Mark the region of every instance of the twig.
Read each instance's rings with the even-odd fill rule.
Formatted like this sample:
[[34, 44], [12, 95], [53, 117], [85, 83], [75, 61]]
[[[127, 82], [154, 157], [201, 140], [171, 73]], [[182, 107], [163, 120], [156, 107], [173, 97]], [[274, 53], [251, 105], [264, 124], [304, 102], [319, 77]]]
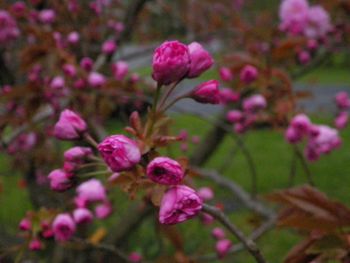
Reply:
[[203, 211], [211, 215], [215, 218], [221, 223], [238, 239], [242, 242], [243, 245], [254, 258], [255, 258], [256, 262], [260, 263], [264, 263], [266, 262], [260, 251], [253, 240], [249, 238], [245, 237], [245, 236], [239, 228], [231, 222], [223, 212], [217, 208], [206, 204], [203, 204]]
[[122, 251], [116, 247], [115, 247], [112, 245], [100, 243], [98, 244], [94, 244], [86, 240], [79, 238], [75, 238], [71, 240], [78, 243], [79, 243], [87, 247], [91, 248], [105, 251], [110, 253], [116, 256], [124, 262], [131, 262], [126, 254]]
[[302, 153], [296, 144], [294, 148], [295, 150], [295, 152], [301, 163], [307, 177], [308, 182], [311, 186], [315, 186], [314, 182], [313, 181], [311, 172], [305, 159]]
[[199, 173], [204, 178], [212, 180], [220, 186], [224, 187], [228, 189], [249, 209], [265, 217], [265, 218], [269, 218], [273, 216], [274, 212], [260, 202], [256, 200], [251, 198], [249, 194], [242, 188], [231, 180], [225, 178], [221, 176], [216, 171], [212, 171], [198, 168], [195, 168], [195, 171]]

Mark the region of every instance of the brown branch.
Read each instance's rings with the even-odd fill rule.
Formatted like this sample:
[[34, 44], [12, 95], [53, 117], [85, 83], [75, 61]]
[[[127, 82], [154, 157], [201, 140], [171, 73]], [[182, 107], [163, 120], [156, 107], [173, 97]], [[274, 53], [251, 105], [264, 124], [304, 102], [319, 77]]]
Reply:
[[223, 212], [217, 208], [206, 204], [203, 204], [203, 211], [211, 215], [215, 218], [233, 234], [243, 245], [254, 258], [255, 258], [256, 262], [261, 263], [266, 263], [266, 261], [262, 255], [260, 251], [253, 240], [249, 238], [247, 238], [237, 226], [233, 224]]

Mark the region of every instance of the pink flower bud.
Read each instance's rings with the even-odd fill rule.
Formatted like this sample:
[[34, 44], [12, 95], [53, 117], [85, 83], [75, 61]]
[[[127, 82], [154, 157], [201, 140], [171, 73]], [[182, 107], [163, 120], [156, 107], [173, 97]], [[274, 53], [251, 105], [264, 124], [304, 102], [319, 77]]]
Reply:
[[183, 141], [186, 141], [188, 138], [188, 131], [183, 129], [184, 130], [181, 130], [178, 136], [179, 139]]
[[116, 43], [112, 40], [108, 40], [104, 42], [102, 46], [102, 52], [108, 55], [110, 55], [114, 53], [116, 51], [117, 47]]
[[243, 110], [247, 112], [255, 112], [263, 109], [266, 108], [267, 105], [266, 100], [263, 96], [258, 94], [259, 95], [253, 95], [243, 100]]
[[204, 225], [208, 225], [212, 224], [215, 220], [214, 217], [207, 213], [201, 213], [200, 217], [201, 221]]
[[112, 65], [112, 70], [113, 74], [116, 79], [116, 80], [120, 81], [124, 79], [128, 73], [129, 67], [127, 63], [123, 61], [120, 61]]
[[74, 31], [70, 33], [69, 33], [67, 37], [67, 41], [71, 44], [74, 45], [78, 43], [80, 39], [80, 36], [78, 32]]
[[91, 202], [104, 201], [107, 199], [106, 192], [105, 188], [99, 180], [95, 179], [91, 179], [85, 182], [84, 182], [77, 187], [76, 192], [77, 190], [78, 197], [86, 202]]
[[70, 64], [67, 64], [63, 65], [62, 69], [65, 74], [70, 77], [75, 77], [77, 75], [77, 71], [74, 65]]
[[338, 92], [335, 97], [336, 103], [339, 109], [344, 110], [349, 109], [350, 107], [350, 100], [348, 94], [349, 93], [342, 91], [344, 92]]
[[76, 230], [76, 225], [74, 221], [71, 216], [67, 213], [63, 213], [56, 216], [53, 222], [52, 227], [56, 240], [61, 241], [66, 241], [70, 239], [72, 237]]
[[65, 85], [65, 81], [63, 77], [61, 76], [57, 76], [53, 78], [50, 84], [50, 87], [53, 89], [63, 89]]
[[150, 162], [147, 167], [147, 176], [153, 181], [160, 184], [169, 185], [173, 185], [178, 184], [181, 182], [185, 175], [183, 170], [180, 164], [176, 161], [166, 157], [157, 157]]
[[309, 63], [311, 59], [311, 57], [309, 53], [309, 52], [306, 51], [302, 51], [298, 53], [298, 59], [300, 63], [304, 65]]
[[224, 239], [226, 235], [225, 236], [225, 231], [221, 228], [219, 227], [217, 227], [212, 230], [212, 235], [215, 239], [220, 240], [220, 239]]
[[17, 38], [20, 34], [20, 32], [17, 26], [16, 21], [8, 12], [4, 10], [0, 10], [0, 45], [6, 45]]
[[55, 169], [57, 170], [53, 170], [48, 176], [48, 177], [50, 181], [50, 188], [55, 191], [62, 192], [72, 187], [72, 183], [70, 179], [70, 176], [64, 171], [60, 169]]
[[97, 72], [91, 72], [88, 77], [88, 81], [89, 85], [93, 87], [94, 88], [99, 88], [105, 84], [106, 83], [106, 79], [105, 76]]
[[243, 113], [241, 111], [237, 110], [231, 110], [227, 113], [226, 117], [227, 121], [231, 123], [235, 123], [240, 122], [243, 120]]
[[141, 157], [141, 153], [136, 142], [123, 135], [113, 135], [106, 138], [99, 144], [98, 149], [101, 155], [107, 164], [113, 172], [118, 172], [131, 169], [135, 165], [140, 161]]
[[69, 149], [64, 152], [64, 158], [66, 161], [77, 162], [87, 157], [92, 155], [92, 149], [89, 147], [84, 147], [76, 146]]
[[73, 211], [73, 215], [74, 221], [78, 224], [86, 224], [91, 223], [93, 219], [93, 215], [90, 210], [89, 210], [85, 208], [78, 208]]
[[93, 66], [94, 63], [92, 59], [88, 57], [85, 57], [81, 59], [80, 63], [81, 69], [82, 67], [85, 71], [89, 71], [88, 72], [92, 70]]
[[243, 67], [240, 72], [240, 80], [246, 84], [249, 84], [256, 80], [258, 76], [258, 72], [257, 68], [251, 65], [247, 65]]
[[210, 80], [199, 85], [192, 91], [191, 98], [198, 102], [203, 103], [217, 104], [220, 103], [220, 98], [219, 91], [218, 86], [219, 88], [219, 82], [216, 80]]
[[35, 238], [31, 240], [29, 244], [29, 249], [32, 251], [38, 251], [42, 249], [42, 245], [41, 241], [37, 238]]
[[101, 204], [100, 204], [95, 207], [95, 211], [96, 217], [100, 219], [104, 219], [108, 217], [112, 214], [113, 210], [112, 206], [109, 202], [105, 202]]
[[198, 144], [200, 141], [200, 137], [198, 136], [192, 136], [192, 143], [194, 144]]
[[203, 188], [198, 189], [197, 193], [200, 198], [204, 201], [206, 201], [210, 200], [214, 198], [214, 193], [212, 189], [208, 187], [201, 187]]
[[347, 126], [349, 117], [347, 112], [340, 112], [338, 116], [336, 117], [335, 122], [335, 127], [339, 129], [343, 129]]
[[59, 121], [55, 124], [54, 130], [54, 134], [58, 139], [65, 140], [73, 140], [81, 138], [82, 134], [86, 132], [87, 130], [87, 125], [83, 119], [80, 116], [74, 112], [70, 110], [66, 109], [66, 110], [62, 111], [60, 115]]
[[216, 246], [216, 250], [217, 254], [220, 259], [224, 258], [228, 253], [230, 250], [232, 246], [232, 242], [230, 240], [226, 239], [222, 239], [218, 241], [217, 240]]
[[220, 90], [220, 101], [222, 104], [235, 103], [239, 101], [240, 99], [240, 94], [236, 92], [229, 88], [224, 88]]
[[153, 68], [152, 78], [156, 81], [161, 85], [167, 85], [179, 81], [184, 78], [190, 69], [190, 58], [187, 46], [183, 44], [178, 41], [166, 41], [154, 51], [152, 66]]
[[297, 114], [291, 121], [291, 126], [295, 129], [302, 133], [303, 134], [307, 133], [311, 125], [311, 122], [307, 115], [303, 114]]
[[26, 10], [26, 8], [27, 8], [25, 3], [21, 1], [18, 1], [13, 4], [12, 3], [11, 10], [13, 14], [14, 12], [15, 16], [20, 17], [24, 15]]
[[128, 257], [131, 262], [136, 263], [141, 262], [142, 258], [142, 256], [137, 252], [134, 252], [130, 253], [129, 257]]
[[219, 71], [220, 78], [224, 81], [227, 82], [229, 82], [233, 80], [233, 75], [230, 69], [226, 67], [221, 67]]
[[190, 69], [187, 75], [188, 78], [194, 78], [199, 76], [213, 65], [214, 62], [212, 57], [211, 56], [200, 44], [196, 42], [192, 42], [192, 43], [188, 45], [188, 49], [190, 58]]
[[44, 23], [45, 24], [50, 24], [54, 22], [56, 18], [56, 14], [54, 10], [50, 9], [45, 9], [41, 11], [40, 10], [39, 17], [40, 22]]
[[161, 224], [175, 224], [180, 223], [196, 216], [202, 208], [202, 201], [199, 197], [194, 190], [184, 185], [178, 185], [170, 188], [164, 195], [161, 202], [159, 214], [159, 220]]
[[287, 141], [288, 142], [292, 144], [298, 143], [302, 140], [303, 136], [303, 135], [300, 131], [300, 130], [293, 128], [295, 127], [289, 126], [291, 127], [288, 127], [285, 133], [285, 138]]
[[20, 222], [19, 225], [19, 229], [23, 231], [27, 231], [31, 229], [32, 225], [31, 221], [27, 218], [23, 218]]

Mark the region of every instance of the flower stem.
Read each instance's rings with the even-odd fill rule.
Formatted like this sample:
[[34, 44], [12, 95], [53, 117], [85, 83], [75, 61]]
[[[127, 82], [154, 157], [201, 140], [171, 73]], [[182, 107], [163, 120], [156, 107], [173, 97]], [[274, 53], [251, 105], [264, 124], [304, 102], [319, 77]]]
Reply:
[[96, 148], [98, 147], [98, 143], [93, 139], [89, 133], [85, 133], [84, 135], [84, 139], [91, 145]]

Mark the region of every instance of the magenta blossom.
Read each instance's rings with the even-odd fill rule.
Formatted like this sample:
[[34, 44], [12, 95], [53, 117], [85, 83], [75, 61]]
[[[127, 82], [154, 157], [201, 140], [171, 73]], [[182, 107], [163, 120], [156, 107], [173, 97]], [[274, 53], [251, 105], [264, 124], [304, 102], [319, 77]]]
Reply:
[[232, 246], [232, 242], [230, 240], [226, 239], [222, 239], [218, 241], [217, 240], [216, 246], [216, 250], [217, 254], [220, 259], [224, 258], [228, 253], [230, 250]]
[[31, 219], [30, 221], [28, 218], [24, 218], [20, 221], [19, 225], [19, 229], [23, 231], [27, 231], [31, 229], [32, 227]]
[[50, 181], [50, 188], [55, 191], [62, 192], [72, 187], [72, 182], [70, 179], [70, 175], [68, 174], [64, 171], [60, 169], [55, 169], [57, 170], [53, 170], [48, 176], [48, 177]]
[[335, 97], [335, 99], [337, 106], [340, 110], [345, 110], [350, 108], [350, 99], [347, 92], [343, 91], [342, 92], [338, 92]]
[[58, 139], [65, 140], [73, 140], [81, 138], [82, 134], [86, 132], [87, 130], [87, 125], [85, 121], [77, 114], [74, 112], [70, 110], [66, 109], [66, 110], [62, 111], [60, 115], [59, 121], [56, 124], [54, 128], [54, 134]]
[[92, 150], [90, 147], [86, 147], [76, 146], [69, 149], [64, 152], [64, 159], [67, 161], [78, 161], [83, 159], [87, 157], [92, 155]]
[[279, 16], [281, 21], [280, 26], [281, 30], [286, 31], [294, 35], [302, 33], [308, 21], [308, 16], [309, 6], [307, 0], [283, 0], [280, 5]]
[[169, 185], [173, 185], [178, 184], [181, 182], [185, 175], [183, 170], [180, 164], [176, 161], [166, 157], [157, 157], [150, 162], [147, 167], [147, 176], [153, 181], [160, 184]]
[[93, 68], [94, 61], [91, 58], [87, 57], [83, 57], [80, 62], [80, 63], [81, 69], [82, 67], [85, 71], [89, 71], [88, 72], [92, 70]]
[[113, 211], [113, 209], [111, 203], [107, 202], [105, 202], [100, 204], [95, 207], [95, 213], [96, 217], [100, 219], [104, 219], [111, 215]]
[[98, 145], [98, 149], [103, 158], [112, 171], [118, 172], [131, 169], [134, 166], [140, 161], [141, 157], [141, 153], [136, 142], [123, 135], [113, 135], [106, 138]]
[[349, 120], [349, 116], [347, 112], [340, 112], [336, 118], [335, 121], [335, 127], [339, 129], [344, 129], [347, 125]]
[[219, 82], [216, 80], [210, 80], [199, 85], [192, 91], [191, 98], [198, 102], [203, 103], [216, 104], [220, 103], [220, 99]]
[[212, 230], [212, 235], [215, 239], [220, 240], [220, 239], [224, 239], [226, 235], [225, 236], [225, 231], [221, 228], [219, 227], [217, 227]]
[[54, 22], [56, 18], [56, 14], [54, 10], [50, 9], [43, 9], [45, 10], [41, 10], [39, 14], [39, 18], [40, 22], [46, 24], [50, 24]]
[[238, 110], [231, 110], [227, 113], [226, 117], [227, 121], [231, 123], [235, 123], [243, 121], [243, 119], [244, 117], [242, 112]]
[[220, 102], [223, 104], [234, 103], [238, 102], [240, 99], [240, 94], [236, 92], [229, 88], [224, 88], [220, 90], [220, 95], [219, 93], [220, 98]]
[[304, 33], [307, 37], [316, 39], [324, 37], [332, 28], [330, 17], [328, 13], [322, 6], [318, 5], [314, 6], [313, 6], [308, 9], [307, 18], [307, 23], [304, 29]]
[[104, 42], [102, 46], [102, 52], [108, 55], [110, 55], [114, 53], [116, 51], [117, 47], [117, 46], [114, 40], [108, 40]]
[[38, 251], [42, 249], [42, 245], [41, 241], [38, 238], [34, 238], [34, 239], [30, 241], [29, 245], [29, 249], [32, 251]]
[[226, 67], [221, 67], [219, 71], [220, 77], [223, 81], [228, 82], [229, 82], [233, 80], [233, 75], [230, 69]]
[[95, 88], [99, 88], [105, 84], [106, 82], [106, 77], [103, 75], [97, 72], [91, 72], [88, 77], [88, 82], [91, 87]]
[[199, 76], [213, 65], [214, 61], [210, 54], [198, 43], [196, 42], [192, 42], [192, 43], [188, 45], [188, 49], [190, 58], [190, 69], [187, 75], [188, 78], [194, 78]]
[[79, 198], [88, 202], [90, 202], [105, 201], [107, 198], [106, 194], [106, 190], [105, 188], [99, 180], [95, 179], [91, 179], [85, 182], [84, 182], [78, 186], [76, 190]]
[[76, 225], [74, 221], [71, 216], [68, 213], [65, 213], [57, 215], [53, 222], [52, 227], [56, 240], [61, 241], [66, 241], [70, 239], [72, 237], [76, 230]]
[[159, 85], [167, 85], [179, 81], [185, 77], [188, 73], [190, 69], [190, 58], [187, 46], [183, 44], [178, 41], [166, 41], [160, 46], [156, 49], [153, 56], [153, 60], [152, 64], [153, 70], [152, 76], [154, 80], [158, 82]]
[[298, 130], [301, 134], [307, 134], [312, 124], [310, 120], [307, 115], [303, 114], [297, 114], [291, 121], [291, 125], [294, 129]]
[[296, 129], [293, 127], [289, 126], [286, 131], [285, 134], [285, 139], [291, 144], [299, 143], [303, 138], [303, 134], [299, 131], [301, 130]]
[[80, 36], [78, 32], [74, 31], [70, 33], [69, 33], [67, 37], [67, 41], [71, 44], [74, 45], [78, 43], [80, 39]]
[[141, 254], [140, 254], [137, 252], [132, 252], [128, 257], [131, 262], [136, 263], [141, 262], [142, 258]]
[[114, 76], [116, 80], [121, 81], [125, 78], [128, 73], [129, 69], [128, 63], [123, 61], [118, 61], [118, 62], [112, 65], [112, 71]]
[[161, 224], [175, 224], [180, 223], [189, 219], [197, 215], [202, 208], [202, 201], [199, 197], [194, 190], [184, 185], [178, 185], [170, 188], [164, 195], [161, 202], [159, 214], [159, 220]]
[[206, 201], [210, 200], [214, 198], [214, 193], [212, 189], [208, 187], [201, 187], [203, 188], [198, 189], [197, 193], [200, 198], [204, 201]]
[[251, 65], [247, 65], [243, 67], [240, 72], [240, 79], [243, 83], [248, 84], [252, 83], [254, 81], [258, 78], [258, 72], [257, 68]]
[[247, 112], [255, 112], [263, 109], [266, 108], [267, 104], [266, 100], [262, 95], [256, 94], [258, 95], [253, 95], [243, 100], [243, 110]]
[[17, 26], [16, 21], [8, 12], [4, 10], [0, 10], [0, 45], [5, 45], [14, 40], [19, 36], [20, 32]]
[[76, 224], [86, 224], [91, 223], [93, 219], [93, 215], [90, 210], [89, 210], [86, 208], [78, 208], [73, 211], [73, 217]]

